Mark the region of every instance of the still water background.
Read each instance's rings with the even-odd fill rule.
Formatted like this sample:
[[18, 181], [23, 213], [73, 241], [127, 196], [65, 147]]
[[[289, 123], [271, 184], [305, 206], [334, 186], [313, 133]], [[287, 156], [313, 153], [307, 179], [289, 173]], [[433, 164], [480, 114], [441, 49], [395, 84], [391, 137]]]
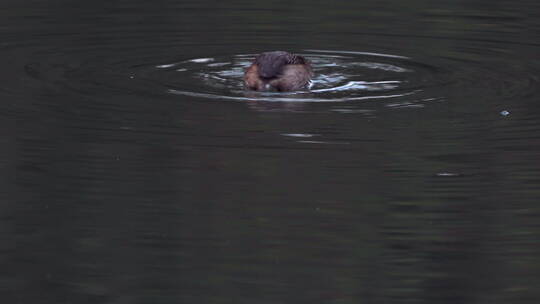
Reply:
[[[540, 299], [540, 87], [540, 6], [537, 1], [267, 1], [85, 1], [3, 0], [0, 5], [0, 165], [4, 173], [0, 184], [0, 293], [3, 303], [538, 303]], [[241, 70], [257, 52], [280, 49], [304, 54], [313, 61], [321, 93], [309, 93], [299, 101], [287, 95], [246, 95], [241, 88]], [[333, 89], [352, 81], [386, 82], [395, 86], [354, 87], [352, 91]]]

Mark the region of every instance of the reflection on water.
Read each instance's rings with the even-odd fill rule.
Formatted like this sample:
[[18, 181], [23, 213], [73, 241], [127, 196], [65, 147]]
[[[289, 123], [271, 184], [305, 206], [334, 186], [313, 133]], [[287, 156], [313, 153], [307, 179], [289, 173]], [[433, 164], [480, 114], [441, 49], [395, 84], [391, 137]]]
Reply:
[[[9, 0], [0, 3], [0, 92], [1, 138], [0, 163], [5, 173], [1, 180], [0, 249], [2, 298], [7, 303], [515, 303], [538, 303], [540, 280], [540, 173], [539, 51], [540, 5], [535, 1], [484, 1], [429, 3], [425, 1], [294, 2], [288, 3], [234, 1], [220, 4], [207, 1], [162, 1], [158, 4], [138, 1], [79, 2], [33, 0], [25, 3]], [[286, 49], [310, 58], [316, 71], [311, 90], [289, 93], [250, 93], [242, 90], [242, 72], [257, 52]]]

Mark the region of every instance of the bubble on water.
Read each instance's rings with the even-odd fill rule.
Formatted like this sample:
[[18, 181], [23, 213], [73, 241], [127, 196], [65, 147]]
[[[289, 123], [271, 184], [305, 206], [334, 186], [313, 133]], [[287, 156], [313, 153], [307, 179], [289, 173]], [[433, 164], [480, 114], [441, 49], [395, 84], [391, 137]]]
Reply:
[[507, 116], [510, 115], [510, 112], [506, 110], [504, 110], [499, 113], [503, 116]]

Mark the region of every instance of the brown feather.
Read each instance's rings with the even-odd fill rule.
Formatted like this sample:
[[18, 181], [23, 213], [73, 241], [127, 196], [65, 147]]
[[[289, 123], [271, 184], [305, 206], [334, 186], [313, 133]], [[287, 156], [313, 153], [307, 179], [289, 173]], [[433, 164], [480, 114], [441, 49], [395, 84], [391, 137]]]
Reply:
[[313, 73], [310, 64], [304, 57], [281, 51], [276, 51], [259, 54], [252, 64], [245, 72], [244, 81], [248, 89], [255, 90], [266, 90], [273, 89], [279, 91], [291, 91], [306, 88], [309, 84]]

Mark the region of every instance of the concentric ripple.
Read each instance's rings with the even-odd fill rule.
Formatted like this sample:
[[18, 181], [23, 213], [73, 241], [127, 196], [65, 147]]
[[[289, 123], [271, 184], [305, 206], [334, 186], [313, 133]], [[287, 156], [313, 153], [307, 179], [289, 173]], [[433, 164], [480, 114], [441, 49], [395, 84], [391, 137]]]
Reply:
[[[215, 99], [238, 100], [251, 100], [293, 102], [342, 102], [372, 99], [382, 99], [399, 97], [413, 94], [416, 90], [409, 85], [411, 77], [419, 67], [407, 57], [394, 55], [360, 52], [348, 52], [317, 50], [306, 50], [302, 55], [306, 57], [311, 61], [315, 75], [308, 90], [284, 93], [268, 92], [249, 92], [244, 89], [242, 79], [244, 71], [253, 61], [255, 54], [241, 54], [228, 57], [206, 58], [194, 58], [179, 62], [156, 65], [152, 76], [164, 79], [169, 87], [168, 92], [173, 94]], [[189, 88], [195, 78], [205, 85], [201, 90], [197, 91]]]
[[247, 91], [243, 85], [243, 71], [250, 65], [256, 54], [237, 54], [202, 57], [161, 57], [149, 49], [142, 53], [107, 52], [107, 57], [97, 50], [93, 56], [79, 60], [75, 50], [65, 50], [57, 54], [52, 50], [46, 50], [44, 57], [36, 56], [36, 61], [25, 64], [25, 73], [51, 89], [64, 93], [70, 91], [81, 97], [90, 97], [102, 94], [135, 94], [168, 97], [186, 96], [200, 99], [242, 101], [287, 102], [310, 102], [343, 103], [370, 100], [393, 100], [386, 105], [392, 107], [417, 107], [428, 101], [478, 96], [496, 96], [500, 98], [513, 98], [525, 95], [534, 95], [537, 90], [537, 77], [529, 68], [516, 64], [498, 66], [467, 53], [438, 56], [426, 54], [413, 58], [401, 55], [370, 52], [308, 49], [298, 53], [311, 60], [315, 75], [309, 88], [302, 91], [284, 93]]
[[496, 91], [499, 97], [510, 98], [533, 94], [536, 89], [537, 78], [521, 66], [498, 67], [482, 61], [481, 58], [467, 59], [471, 55], [465, 53], [447, 57], [427, 55], [419, 59], [393, 54], [353, 51], [319, 50], [309, 49], [299, 53], [311, 61], [315, 75], [308, 90], [284, 93], [245, 91], [242, 79], [244, 70], [250, 65], [256, 54], [242, 54], [226, 56], [191, 58], [174, 62], [165, 62], [150, 66], [142, 65], [130, 72], [142, 76], [150, 82], [166, 87], [165, 91], [169, 94], [211, 99], [245, 101], [250, 100], [288, 102], [348, 102], [394, 98], [403, 99], [392, 105], [410, 105], [415, 102], [438, 100], [454, 97], [458, 93], [460, 98], [466, 96], [491, 95]]

